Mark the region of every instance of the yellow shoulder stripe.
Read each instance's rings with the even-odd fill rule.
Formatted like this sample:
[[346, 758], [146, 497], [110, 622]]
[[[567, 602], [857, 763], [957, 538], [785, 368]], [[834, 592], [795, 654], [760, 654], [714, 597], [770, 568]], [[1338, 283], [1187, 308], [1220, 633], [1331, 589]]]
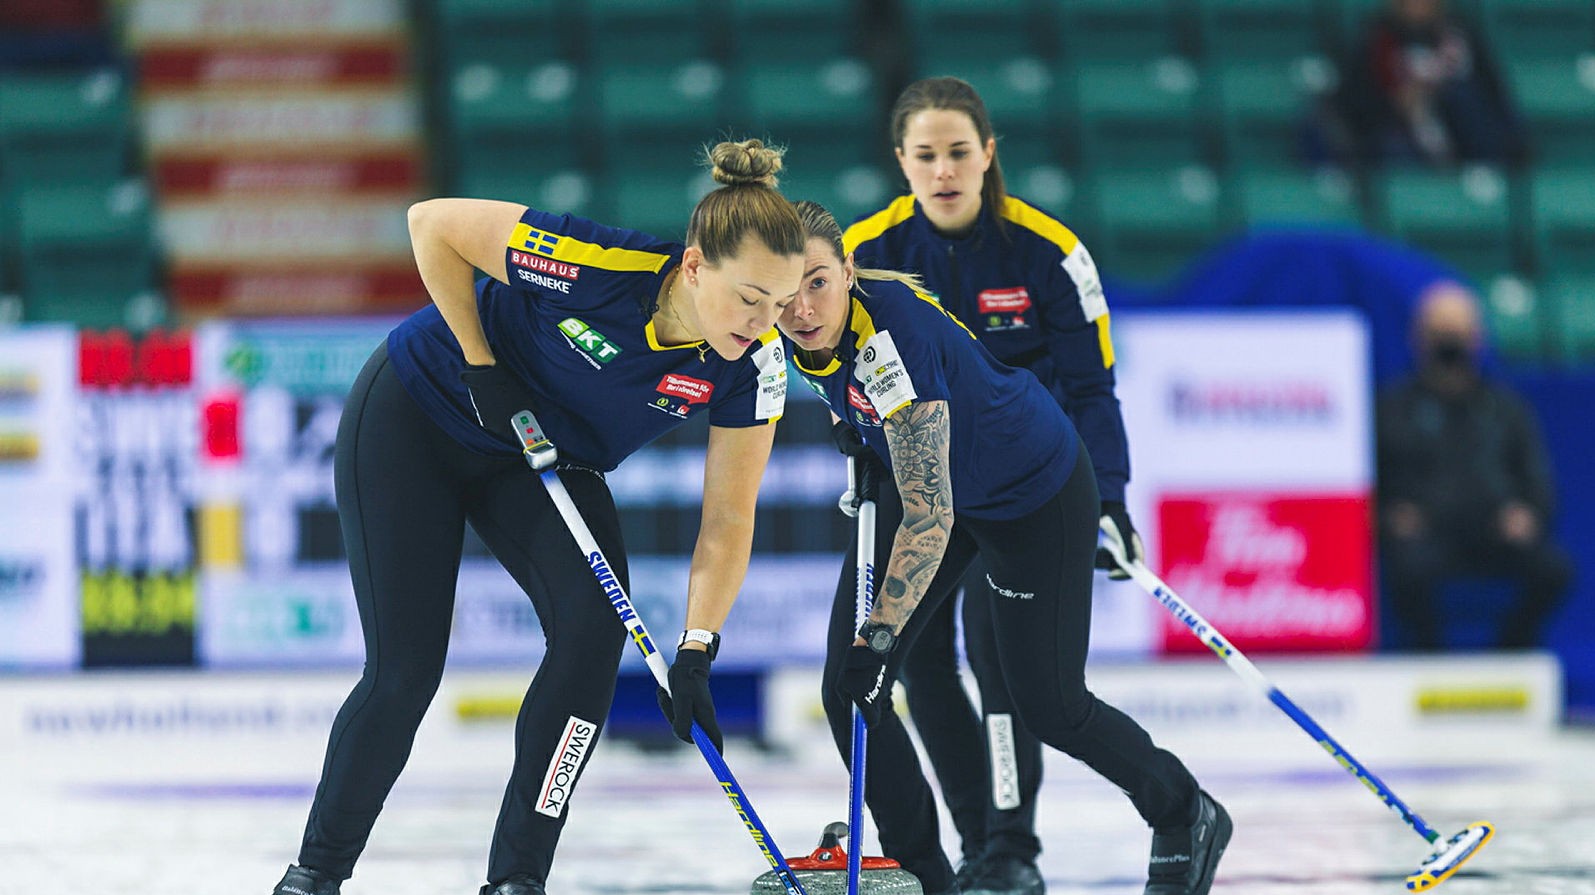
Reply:
[[855, 335], [855, 349], [861, 349], [867, 341], [877, 333], [871, 317], [856, 296], [850, 296], [852, 310], [850, 323]]
[[887, 230], [911, 218], [914, 212], [914, 197], [910, 194], [897, 198], [882, 210], [848, 227], [843, 234], [843, 244], [844, 254], [854, 251], [859, 245], [879, 237]]
[[1109, 314], [1104, 314], [1096, 319], [1099, 348], [1102, 356], [1104, 369], [1113, 367], [1115, 363], [1115, 355], [1111, 338], [1109, 319]]
[[1066, 254], [1073, 252], [1079, 242], [1078, 237], [1060, 222], [1015, 197], [1007, 196], [1002, 211], [1002, 218], [1033, 232], [1056, 245]]
[[919, 299], [932, 305], [942, 314], [955, 323], [973, 339], [977, 338], [961, 320], [944, 306], [937, 295], [916, 289], [911, 289], [912, 294]]
[[567, 263], [623, 272], [658, 272], [670, 258], [665, 254], [613, 247], [605, 247], [569, 236], [540, 230], [518, 221], [508, 241], [508, 248], [524, 251]]

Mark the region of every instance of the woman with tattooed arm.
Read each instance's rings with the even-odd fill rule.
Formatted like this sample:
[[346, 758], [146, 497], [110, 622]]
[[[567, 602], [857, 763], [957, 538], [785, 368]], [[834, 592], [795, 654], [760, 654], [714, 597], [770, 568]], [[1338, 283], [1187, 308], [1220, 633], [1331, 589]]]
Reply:
[[939, 844], [936, 804], [906, 729], [892, 708], [892, 682], [925, 617], [955, 589], [977, 554], [988, 568], [985, 590], [965, 597], [990, 601], [1001, 668], [1021, 722], [1043, 742], [1080, 760], [1123, 790], [1154, 833], [1147, 895], [1203, 895], [1232, 831], [1228, 815], [1173, 754], [1156, 746], [1137, 722], [1093, 696], [1084, 681], [1100, 503], [1091, 460], [1072, 423], [1033, 374], [1000, 364], [958, 320], [904, 274], [855, 268], [834, 217], [815, 203], [798, 202], [807, 237], [802, 286], [777, 321], [796, 371], [849, 427], [859, 443], [854, 457], [886, 467], [875, 477], [896, 487], [879, 487], [875, 568], [884, 571], [874, 609], [864, 625], [855, 631], [853, 558], [844, 567], [833, 606], [824, 676], [824, 705], [838, 748], [848, 760], [852, 705], [860, 707], [870, 728], [865, 798], [877, 823], [883, 852], [919, 877], [927, 894], [958, 893], [953, 870]]

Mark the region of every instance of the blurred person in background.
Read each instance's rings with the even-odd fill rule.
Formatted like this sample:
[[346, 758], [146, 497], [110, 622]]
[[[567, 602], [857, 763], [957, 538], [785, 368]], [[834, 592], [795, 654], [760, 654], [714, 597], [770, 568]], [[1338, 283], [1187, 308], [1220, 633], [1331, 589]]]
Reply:
[[1386, 387], [1378, 402], [1377, 436], [1380, 549], [1389, 602], [1417, 650], [1441, 650], [1446, 609], [1438, 598], [1445, 580], [1484, 575], [1511, 577], [1522, 593], [1503, 616], [1496, 635], [1496, 645], [1513, 650], [1540, 645], [1546, 623], [1566, 595], [1574, 573], [1568, 555], [1548, 538], [1554, 500], [1552, 473], [1536, 420], [1527, 404], [1505, 385], [1487, 378], [1479, 364], [1484, 338], [1479, 301], [1471, 290], [1453, 281], [1441, 281], [1420, 295], [1412, 333], [1419, 366], [1412, 376]]
[[[1129, 468], [1126, 434], [1116, 394], [1108, 309], [1094, 261], [1076, 235], [1049, 214], [1006, 192], [993, 127], [982, 99], [970, 84], [954, 77], [936, 77], [912, 83], [896, 100], [890, 123], [896, 158], [911, 192], [847, 228], [842, 244], [860, 266], [910, 271], [1004, 364], [1029, 370], [1071, 419], [1091, 453], [1103, 519], [1114, 527], [1133, 559], [1141, 552], [1124, 501]], [[1045, 888], [1036, 864], [1041, 845], [1035, 833], [1036, 795], [1042, 775], [1040, 742], [1019, 723], [996, 658], [989, 599], [964, 599], [962, 615], [966, 648], [980, 691], [983, 719], [974, 709], [960, 679], [955, 640], [955, 599], [934, 607], [901, 670], [910, 714], [929, 756], [961, 840], [963, 857], [958, 876], [966, 895], [1040, 895]], [[985, 590], [987, 573], [977, 558], [965, 582], [967, 594]], [[845, 446], [850, 426], [842, 421], [835, 426]], [[1101, 567], [1122, 575], [1104, 554]]]
[[523, 701], [515, 728], [516, 758], [494, 831], [483, 895], [543, 895], [573, 789], [608, 714], [627, 632], [543, 485], [528, 468], [512, 415], [531, 409], [557, 448], [561, 478], [623, 585], [629, 582], [617, 511], [604, 476], [632, 452], [695, 415], [710, 418], [701, 525], [690, 572], [686, 624], [670, 675], [677, 732], [698, 721], [718, 747], [720, 735], [708, 696], [708, 677], [725, 612], [744, 578], [750, 554], [756, 495], [785, 399], [785, 359], [772, 323], [798, 290], [806, 238], [793, 207], [775, 188], [782, 153], [754, 140], [720, 143], [709, 154], [718, 187], [692, 211], [685, 245], [509, 202], [437, 198], [411, 207], [409, 220], [414, 256], [433, 303], [401, 323], [375, 352], [351, 389], [336, 440], [336, 494], [366, 646], [364, 673], [336, 716], [298, 857], [273, 895], [333, 895], [354, 868], [443, 673], [466, 521], [531, 599], [548, 647]]
[[1419, 163], [1441, 166], [1456, 163], [1518, 164], [1526, 155], [1525, 133], [1509, 91], [1482, 32], [1447, 9], [1446, 0], [1390, 0], [1386, 8], [1373, 18], [1345, 64], [1339, 111], [1357, 158], [1374, 162]]
[[855, 557], [848, 555], [839, 579], [828, 628], [822, 699], [837, 748], [848, 763], [855, 705], [870, 726], [865, 795], [885, 853], [918, 877], [928, 895], [957, 895], [961, 886], [940, 844], [936, 802], [904, 723], [892, 707], [892, 685], [915, 653], [917, 640], [952, 597], [977, 555], [987, 571], [964, 598], [990, 619], [991, 659], [1011, 701], [1016, 725], [1082, 762], [1122, 790], [1153, 832], [1146, 895], [1203, 895], [1232, 832], [1229, 816], [1172, 753], [1158, 747], [1133, 719], [1093, 696], [1084, 683], [1101, 504], [1088, 447], [1053, 396], [1032, 373], [1004, 365], [909, 274], [858, 267], [833, 216], [814, 202], [797, 203], [809, 235], [803, 287], [778, 321], [795, 370], [843, 421], [867, 470], [860, 487], [878, 502], [874, 564], [880, 581], [873, 609], [862, 627], [855, 624]]

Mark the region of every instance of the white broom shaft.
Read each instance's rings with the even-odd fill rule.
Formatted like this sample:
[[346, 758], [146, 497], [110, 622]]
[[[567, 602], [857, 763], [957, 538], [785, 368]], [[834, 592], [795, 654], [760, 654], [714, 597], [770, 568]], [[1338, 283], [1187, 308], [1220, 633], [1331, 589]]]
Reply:
[[[654, 645], [640, 616], [631, 605], [628, 597], [620, 588], [617, 580], [613, 589], [605, 587], [606, 594], [631, 636], [643, 653], [645, 661], [658, 685], [668, 693], [668, 667], [662, 655]], [[602, 551], [556, 472], [549, 471], [540, 475], [565, 524], [590, 564], [594, 563], [595, 557], [607, 567]]]

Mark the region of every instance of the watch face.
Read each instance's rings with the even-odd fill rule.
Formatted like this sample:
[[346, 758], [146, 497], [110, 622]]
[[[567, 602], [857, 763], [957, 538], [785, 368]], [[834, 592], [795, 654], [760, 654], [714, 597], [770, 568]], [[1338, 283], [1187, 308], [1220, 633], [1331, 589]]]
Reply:
[[895, 637], [892, 632], [886, 629], [879, 629], [871, 633], [870, 642], [870, 648], [878, 652], [884, 652], [890, 649], [895, 641]]

